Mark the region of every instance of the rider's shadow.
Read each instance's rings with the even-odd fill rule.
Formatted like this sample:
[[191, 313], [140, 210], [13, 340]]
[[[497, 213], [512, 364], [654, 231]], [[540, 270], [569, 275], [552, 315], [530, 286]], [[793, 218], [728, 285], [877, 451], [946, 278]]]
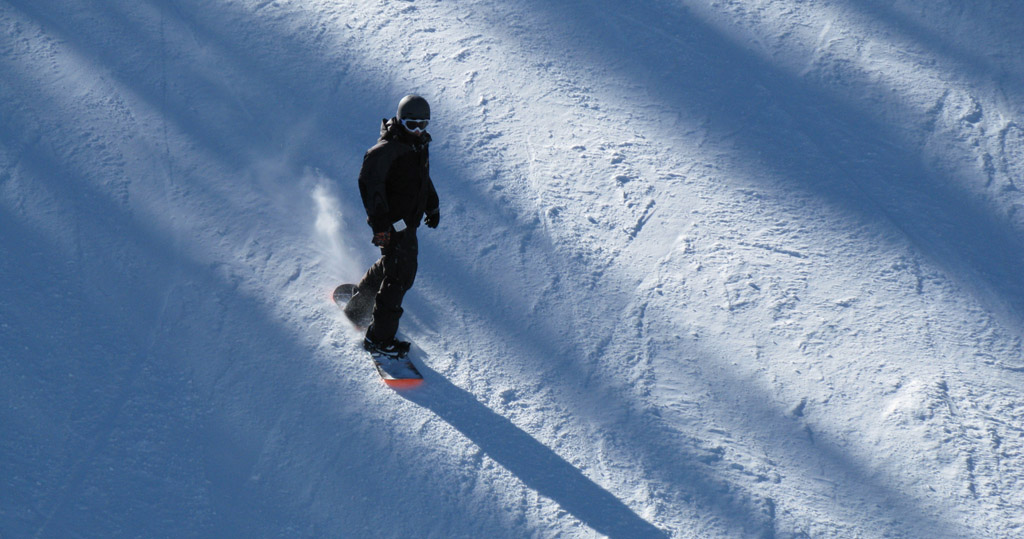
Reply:
[[667, 537], [666, 534], [639, 516], [612, 494], [588, 478], [578, 469], [504, 417], [489, 409], [468, 392], [452, 384], [439, 374], [419, 362], [418, 367], [424, 377], [424, 383], [419, 387], [398, 392], [406, 399], [433, 412], [464, 435], [490, 457], [538, 493], [555, 501], [563, 509], [597, 532], [610, 537]]

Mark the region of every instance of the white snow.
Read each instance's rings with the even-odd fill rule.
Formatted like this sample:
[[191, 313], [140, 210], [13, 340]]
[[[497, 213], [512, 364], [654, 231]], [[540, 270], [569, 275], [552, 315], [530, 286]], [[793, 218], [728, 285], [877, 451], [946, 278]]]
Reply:
[[[504, 1], [190, 0], [5, 0], [0, 12], [0, 537], [1021, 537], [1024, 533], [1024, 62], [1024, 4], [1011, 0], [772, 0]], [[401, 331], [420, 346], [424, 386], [400, 393], [383, 386], [329, 294], [336, 284], [355, 281], [375, 257], [355, 183], [362, 157], [402, 96], [415, 91], [432, 103], [432, 173], [443, 203], [440, 229], [421, 229], [419, 275], [407, 301]]]

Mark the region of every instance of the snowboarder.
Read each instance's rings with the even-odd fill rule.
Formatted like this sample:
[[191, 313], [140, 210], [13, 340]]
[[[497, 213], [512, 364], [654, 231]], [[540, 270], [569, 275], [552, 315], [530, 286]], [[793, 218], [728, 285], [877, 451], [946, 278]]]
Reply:
[[373, 232], [372, 243], [381, 249], [381, 258], [370, 267], [358, 284], [356, 292], [345, 307], [345, 314], [358, 325], [367, 327], [363, 347], [372, 353], [404, 357], [411, 343], [396, 340], [404, 295], [412, 287], [417, 269], [418, 245], [416, 231], [422, 220], [429, 228], [437, 228], [440, 219], [439, 199], [429, 174], [428, 148], [431, 138], [426, 129], [430, 116], [430, 107], [425, 99], [417, 95], [408, 95], [401, 100], [395, 117], [382, 120], [379, 141], [365, 153], [358, 180], [359, 189], [367, 216], [367, 221]]

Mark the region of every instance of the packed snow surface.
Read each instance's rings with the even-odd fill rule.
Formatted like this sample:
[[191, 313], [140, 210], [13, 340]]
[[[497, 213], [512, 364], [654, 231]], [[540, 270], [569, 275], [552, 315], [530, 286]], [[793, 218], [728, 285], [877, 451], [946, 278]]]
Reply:
[[[1019, 0], [566, 0], [387, 1], [305, 0], [0, 0], [0, 537], [1022, 537], [1024, 525], [1024, 6]], [[355, 281], [376, 257], [355, 183], [362, 157], [402, 95], [418, 92], [432, 102], [432, 174], [443, 204], [439, 229], [420, 229], [419, 276], [406, 301], [401, 333], [416, 343], [425, 384], [414, 391], [395, 391], [382, 384], [329, 293], [338, 283]]]

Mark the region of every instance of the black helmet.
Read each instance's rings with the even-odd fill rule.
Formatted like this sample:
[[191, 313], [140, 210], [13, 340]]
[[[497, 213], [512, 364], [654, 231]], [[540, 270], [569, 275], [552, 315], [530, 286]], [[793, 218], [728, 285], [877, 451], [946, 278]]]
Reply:
[[417, 95], [408, 95], [401, 100], [398, 106], [397, 118], [400, 119], [430, 120], [430, 108], [428, 103], [424, 98]]

